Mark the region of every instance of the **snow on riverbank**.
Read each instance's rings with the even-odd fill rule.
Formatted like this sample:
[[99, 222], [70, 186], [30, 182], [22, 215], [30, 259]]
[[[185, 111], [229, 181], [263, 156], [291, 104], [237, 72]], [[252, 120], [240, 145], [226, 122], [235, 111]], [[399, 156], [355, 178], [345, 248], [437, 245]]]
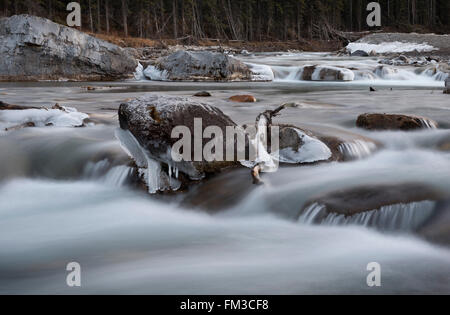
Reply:
[[351, 53], [360, 50], [364, 51], [369, 54], [372, 52], [379, 54], [388, 53], [401, 53], [417, 51], [420, 52], [429, 52], [439, 49], [425, 43], [420, 44], [414, 43], [401, 42], [395, 41], [397, 42], [385, 42], [378, 44], [374, 44], [359, 42], [350, 43], [346, 48]]

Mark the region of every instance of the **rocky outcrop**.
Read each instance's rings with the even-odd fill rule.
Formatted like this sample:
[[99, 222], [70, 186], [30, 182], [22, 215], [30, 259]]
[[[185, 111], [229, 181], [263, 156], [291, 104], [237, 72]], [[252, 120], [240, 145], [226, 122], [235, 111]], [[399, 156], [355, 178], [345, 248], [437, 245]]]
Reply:
[[192, 81], [252, 81], [252, 73], [249, 67], [240, 61], [223, 53], [219, 53], [206, 51], [188, 51], [180, 50], [166, 57], [163, 57], [157, 60], [154, 66], [151, 66], [144, 71], [145, 76], [152, 80]]
[[138, 63], [122, 48], [90, 36], [75, 29], [58, 24], [46, 19], [27, 15], [20, 15], [0, 19], [0, 81], [25, 81], [48, 80], [88, 80], [92, 81], [103, 80], [113, 80], [126, 78], [132, 75]]
[[359, 116], [356, 123], [357, 127], [362, 128], [369, 130], [400, 130], [407, 131], [421, 129], [434, 129], [438, 127], [438, 124], [434, 121], [430, 119], [424, 117], [403, 115], [395, 114], [379, 114], [375, 113], [373, 114], [363, 114]]
[[305, 66], [302, 71], [301, 76], [301, 80], [314, 81], [353, 81], [355, 77], [354, 72], [348, 69], [328, 66]]
[[[119, 117], [121, 130], [118, 134], [121, 143], [135, 160], [149, 188], [150, 192], [154, 193], [159, 191], [176, 190], [183, 184], [190, 181], [202, 179], [208, 174], [218, 172], [223, 169], [237, 165], [234, 161], [222, 161], [226, 159], [206, 161], [204, 156], [196, 157], [195, 150], [195, 139], [202, 138], [200, 151], [211, 139], [203, 139], [203, 133], [207, 127], [216, 126], [220, 128], [225, 138], [226, 127], [236, 127], [235, 123], [219, 109], [190, 99], [177, 97], [150, 95], [122, 104], [119, 109]], [[184, 155], [182, 161], [174, 161], [171, 153], [174, 145], [182, 138], [172, 138], [173, 129], [180, 126], [188, 129], [191, 143], [190, 152], [176, 152]], [[225, 157], [227, 150], [224, 142], [223, 152]]]

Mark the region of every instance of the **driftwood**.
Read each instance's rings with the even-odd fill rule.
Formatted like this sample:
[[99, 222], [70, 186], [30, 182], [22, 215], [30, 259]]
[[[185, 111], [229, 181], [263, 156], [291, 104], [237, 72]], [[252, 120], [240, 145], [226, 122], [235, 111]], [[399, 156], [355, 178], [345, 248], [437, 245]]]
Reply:
[[[263, 116], [267, 122], [266, 126], [267, 130], [267, 149], [269, 153], [271, 146], [271, 128], [273, 124], [273, 118], [279, 116], [281, 111], [289, 107], [295, 107], [295, 103], [287, 103], [280, 106], [274, 110], [268, 110], [258, 115], [256, 122], [256, 126], [258, 126], [261, 119]], [[264, 184], [260, 176], [260, 174], [262, 167], [261, 163], [257, 163], [253, 168], [251, 172], [254, 184]]]
[[32, 122], [29, 122], [25, 123], [11, 127], [7, 128], [5, 128], [5, 131], [14, 131], [22, 129], [31, 127], [35, 127], [35, 124]]
[[1, 101], [0, 102], [0, 110], [19, 110], [36, 109], [41, 109], [43, 108], [34, 107], [30, 107], [19, 105], [8, 104]]

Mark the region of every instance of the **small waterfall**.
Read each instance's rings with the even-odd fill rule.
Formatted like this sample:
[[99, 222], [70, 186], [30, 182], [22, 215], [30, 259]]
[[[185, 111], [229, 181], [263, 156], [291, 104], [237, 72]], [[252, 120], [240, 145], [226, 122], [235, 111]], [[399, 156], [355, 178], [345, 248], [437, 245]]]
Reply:
[[361, 140], [355, 140], [355, 141], [344, 143], [339, 146], [339, 150], [343, 155], [345, 160], [352, 160], [364, 158], [370, 156], [373, 152], [377, 150], [377, 147], [375, 143]]
[[419, 227], [431, 216], [435, 206], [435, 202], [429, 201], [424, 201], [405, 204], [396, 204], [379, 208], [381, 209], [364, 212], [350, 216], [333, 213], [329, 213], [325, 205], [314, 203], [304, 210], [299, 218], [299, 222], [310, 225], [316, 224], [321, 225], [343, 226], [348, 225], [356, 225], [388, 231], [413, 231]]
[[106, 159], [96, 162], [89, 161], [86, 165], [83, 172], [83, 178], [90, 179], [94, 179], [99, 178], [105, 175], [107, 171], [111, 168], [111, 164], [108, 159]]
[[108, 159], [106, 159], [96, 162], [88, 162], [84, 169], [83, 176], [84, 179], [99, 181], [112, 186], [124, 186], [130, 179], [133, 173], [134, 169], [131, 167], [124, 165], [112, 166]]
[[126, 185], [127, 183], [130, 179], [134, 171], [135, 170], [131, 167], [122, 165], [123, 166], [117, 166], [112, 168], [105, 174], [101, 180], [105, 183], [109, 185], [116, 186], [118, 187]]

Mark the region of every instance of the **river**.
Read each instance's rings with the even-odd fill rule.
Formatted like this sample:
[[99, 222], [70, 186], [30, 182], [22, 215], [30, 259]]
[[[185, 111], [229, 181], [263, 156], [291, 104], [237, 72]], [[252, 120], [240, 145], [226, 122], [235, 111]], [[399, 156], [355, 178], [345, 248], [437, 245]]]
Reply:
[[[377, 65], [376, 58], [360, 58], [338, 57], [327, 54], [262, 54], [241, 59], [246, 62], [270, 67], [275, 74], [275, 82], [245, 83], [214, 83], [135, 81], [100, 83], [48, 82], [32, 83], [0, 83], [1, 100], [13, 104], [48, 107], [58, 103], [89, 114], [91, 124], [84, 128], [30, 128], [0, 134], [0, 293], [65, 294], [108, 293], [193, 294], [329, 294], [450, 293], [450, 248], [430, 242], [408, 230], [430, 212], [430, 204], [424, 203], [400, 210], [399, 228], [385, 229], [389, 216], [380, 221], [381, 226], [372, 227], [356, 222], [334, 221], [315, 226], [306, 219], [295, 220], [296, 216], [311, 197], [336, 190], [371, 185], [400, 185], [421, 183], [450, 194], [450, 152], [436, 149], [441, 140], [450, 138], [450, 101], [442, 92], [443, 82], [432, 76], [415, 74], [413, 69], [404, 67], [392, 77], [360, 78], [351, 82], [323, 82], [301, 81], [295, 77], [299, 67], [308, 62], [373, 70]], [[253, 186], [249, 170], [239, 169], [221, 174], [187, 192], [168, 196], [150, 196], [134, 184], [128, 158], [113, 134], [118, 127], [117, 109], [122, 101], [149, 93], [189, 96], [205, 89], [214, 95], [205, 100], [221, 109], [239, 124], [252, 123], [260, 112], [287, 102], [297, 102], [299, 107], [286, 109], [277, 120], [315, 130], [349, 137], [354, 134], [371, 138], [382, 144], [381, 150], [364, 155], [364, 147], [355, 149], [359, 159], [347, 162], [283, 168], [272, 174], [264, 174], [265, 186]], [[438, 122], [441, 129], [412, 132], [369, 132], [355, 128], [356, 117], [365, 112], [390, 112], [426, 116]], [[82, 288], [69, 288], [66, 284], [66, 264], [77, 261], [82, 266]], [[382, 269], [382, 287], [367, 286], [367, 264], [378, 262]], [[257, 103], [232, 103], [226, 99], [235, 94], [252, 94], [258, 99]], [[369, 92], [369, 86], [375, 87], [377, 92]]]

